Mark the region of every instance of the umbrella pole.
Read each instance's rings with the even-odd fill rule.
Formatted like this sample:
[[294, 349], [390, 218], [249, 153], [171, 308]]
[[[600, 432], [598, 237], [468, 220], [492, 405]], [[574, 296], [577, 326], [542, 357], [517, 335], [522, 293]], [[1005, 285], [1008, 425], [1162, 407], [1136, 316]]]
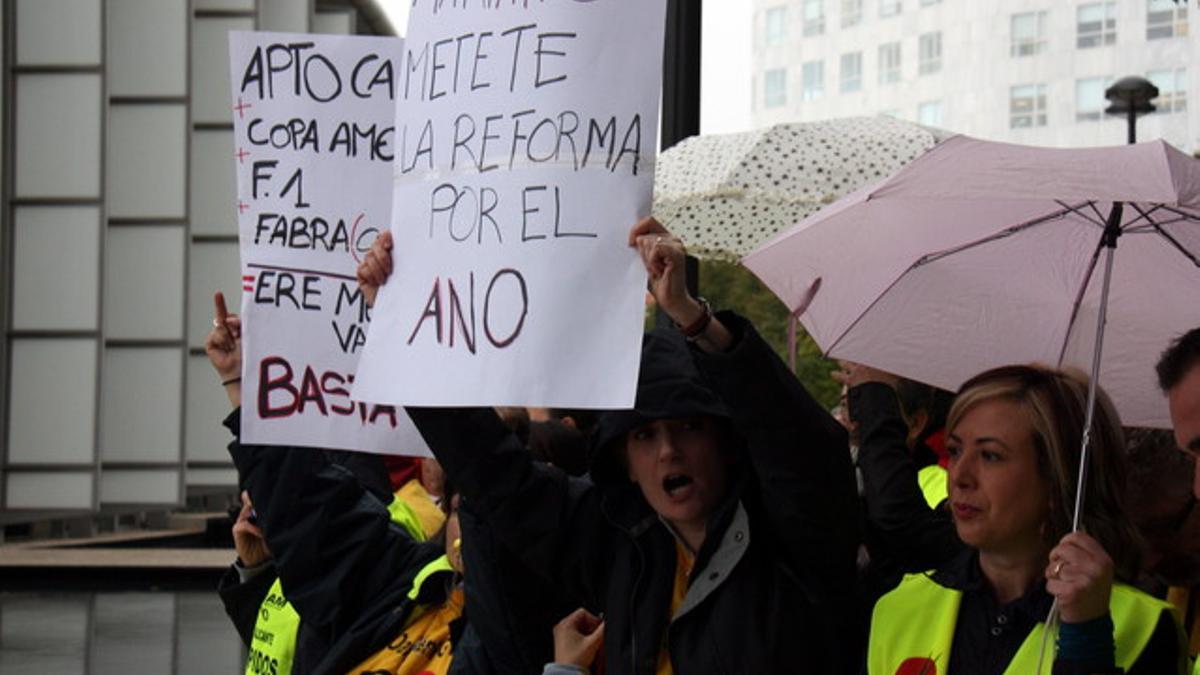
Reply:
[[1073, 518], [1072, 531], [1080, 531], [1084, 502], [1084, 496], [1089, 459], [1090, 441], [1099, 377], [1107, 308], [1116, 242], [1120, 234], [1120, 228], [1123, 206], [1122, 202], [1115, 202], [1107, 220], [1101, 244], [1105, 249], [1105, 268], [1103, 277], [1091, 371], [1089, 381], [1085, 421], [1081, 444], [1076, 496]]

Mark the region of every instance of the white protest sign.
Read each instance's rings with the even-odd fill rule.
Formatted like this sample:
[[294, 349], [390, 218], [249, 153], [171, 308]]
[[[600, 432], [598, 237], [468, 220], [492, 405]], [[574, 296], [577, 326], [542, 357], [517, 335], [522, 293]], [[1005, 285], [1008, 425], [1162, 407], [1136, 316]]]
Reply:
[[370, 316], [354, 277], [358, 261], [391, 218], [391, 164], [395, 150], [394, 103], [403, 40], [392, 38], [233, 32], [230, 37], [240, 249], [242, 266], [243, 374], [242, 440], [248, 443], [297, 445], [405, 454], [428, 454], [427, 447], [402, 409], [353, 401], [350, 393]]
[[522, 0], [472, 3], [420, 0], [411, 9], [403, 64], [398, 73], [393, 229], [395, 270], [381, 291], [354, 393], [365, 400], [414, 405], [509, 405], [613, 408], [633, 405], [644, 312], [645, 271], [626, 239], [630, 226], [649, 213], [656, 151], [665, 0]]

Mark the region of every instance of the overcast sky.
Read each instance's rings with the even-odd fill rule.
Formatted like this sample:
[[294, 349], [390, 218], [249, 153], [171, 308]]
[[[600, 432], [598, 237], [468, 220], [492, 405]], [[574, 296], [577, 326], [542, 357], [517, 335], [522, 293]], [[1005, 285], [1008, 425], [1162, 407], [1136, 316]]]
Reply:
[[[705, 0], [703, 8], [701, 129], [702, 133], [722, 133], [748, 130], [750, 125], [751, 78], [750, 74], [751, 4], [745, 0]], [[404, 34], [411, 0], [386, 0], [382, 3], [400, 34]]]

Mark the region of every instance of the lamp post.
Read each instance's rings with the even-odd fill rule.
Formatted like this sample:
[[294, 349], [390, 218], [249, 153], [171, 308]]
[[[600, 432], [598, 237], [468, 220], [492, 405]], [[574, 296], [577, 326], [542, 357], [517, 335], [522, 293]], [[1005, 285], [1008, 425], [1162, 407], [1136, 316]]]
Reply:
[[1153, 112], [1157, 109], [1150, 101], [1158, 97], [1159, 91], [1155, 85], [1146, 79], [1138, 76], [1130, 76], [1118, 80], [1105, 91], [1105, 96], [1112, 104], [1105, 110], [1105, 114], [1116, 115], [1126, 115], [1128, 127], [1128, 144], [1136, 143], [1136, 116]]

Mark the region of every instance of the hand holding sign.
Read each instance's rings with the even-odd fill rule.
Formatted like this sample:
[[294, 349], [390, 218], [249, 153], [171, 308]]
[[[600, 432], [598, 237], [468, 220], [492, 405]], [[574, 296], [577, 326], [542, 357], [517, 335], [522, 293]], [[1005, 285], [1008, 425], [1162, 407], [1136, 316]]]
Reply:
[[393, 245], [391, 230], [385, 230], [376, 239], [357, 268], [356, 275], [359, 287], [368, 306], [374, 306], [375, 299], [379, 289], [391, 274], [393, 268], [391, 252]]
[[205, 352], [225, 387], [232, 404], [236, 407], [240, 404], [240, 379], [242, 355], [241, 342], [241, 326], [239, 317], [228, 313], [223, 293], [217, 291], [214, 295], [215, 316], [212, 329], [205, 340]]

